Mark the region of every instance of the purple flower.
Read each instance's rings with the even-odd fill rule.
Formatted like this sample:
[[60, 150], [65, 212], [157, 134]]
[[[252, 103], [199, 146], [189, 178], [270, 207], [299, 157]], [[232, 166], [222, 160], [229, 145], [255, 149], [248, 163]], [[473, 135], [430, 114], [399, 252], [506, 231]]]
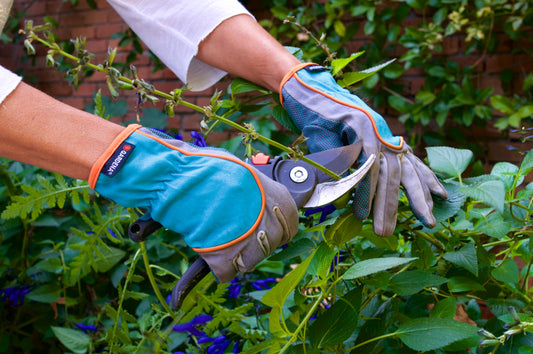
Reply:
[[203, 136], [195, 131], [191, 131], [190, 134], [193, 139], [196, 139], [191, 143], [194, 145], [201, 147], [207, 147], [207, 145]]
[[10, 303], [14, 306], [21, 306], [24, 302], [24, 298], [26, 294], [30, 292], [30, 288], [26, 285], [20, 286], [17, 285], [0, 290], [1, 301], [9, 300]]
[[265, 278], [267, 279], [262, 279], [253, 281], [251, 284], [254, 289], [259, 290], [266, 290], [271, 289], [271, 286], [267, 283], [275, 283], [277, 279], [273, 278]]
[[314, 214], [320, 212], [321, 214], [319, 222], [320, 223], [324, 222], [326, 220], [327, 216], [334, 212], [336, 209], [334, 205], [333, 204], [329, 204], [324, 206], [316, 208], [310, 208], [306, 210], [304, 214], [305, 216], [309, 216]]
[[208, 322], [212, 320], [212, 317], [208, 315], [199, 315], [195, 317], [190, 321], [186, 323], [175, 325], [173, 328], [174, 331], [179, 332], [188, 332], [193, 335], [200, 337], [206, 336], [205, 333], [197, 329], [195, 326], [200, 325], [204, 325]]
[[75, 325], [80, 329], [84, 331], [86, 333], [90, 331], [95, 332], [98, 330], [97, 327], [96, 327], [92, 325], [87, 325], [80, 323], [76, 323]]
[[233, 298], [237, 298], [239, 296], [242, 289], [242, 285], [239, 283], [242, 279], [238, 277], [232, 279], [229, 286], [228, 287], [229, 292], [228, 296]]

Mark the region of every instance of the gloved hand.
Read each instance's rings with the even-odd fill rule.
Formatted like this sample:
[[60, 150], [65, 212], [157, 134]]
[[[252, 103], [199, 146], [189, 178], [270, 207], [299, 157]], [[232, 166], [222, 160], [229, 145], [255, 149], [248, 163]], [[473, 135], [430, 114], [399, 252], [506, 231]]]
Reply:
[[430, 169], [412, 153], [411, 148], [399, 137], [393, 136], [383, 117], [371, 109], [360, 99], [338, 85], [333, 77], [324, 67], [310, 63], [299, 65], [286, 75], [281, 85], [281, 98], [284, 106], [296, 125], [308, 139], [307, 143], [311, 153], [339, 147], [362, 140], [363, 150], [357, 163], [363, 163], [372, 153], [379, 157], [369, 173], [358, 185], [353, 195], [353, 214], [360, 219], [367, 218], [373, 208], [373, 227], [376, 234], [383, 236], [389, 236], [395, 231], [400, 185], [404, 188], [414, 214], [425, 226], [434, 227], [437, 223], [432, 213], [433, 205], [431, 193], [447, 199], [447, 193]]
[[226, 151], [214, 148], [200, 148], [137, 125], [131, 125], [126, 128], [92, 167], [89, 182], [90, 186], [102, 195], [125, 207], [143, 207], [151, 217], [165, 227], [181, 234], [189, 246], [202, 256], [220, 282], [230, 281], [237, 273], [250, 271], [258, 263], [269, 255], [279, 246], [288, 242], [298, 230], [298, 210], [290, 194], [284, 186], [268, 178]]

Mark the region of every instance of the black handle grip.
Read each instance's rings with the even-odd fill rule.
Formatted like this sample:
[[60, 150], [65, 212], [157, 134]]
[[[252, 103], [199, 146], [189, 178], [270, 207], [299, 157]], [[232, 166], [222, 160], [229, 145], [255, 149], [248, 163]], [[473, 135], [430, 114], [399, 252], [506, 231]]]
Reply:
[[171, 300], [173, 310], [176, 311], [180, 308], [183, 302], [186, 297], [195, 286], [206, 276], [211, 272], [210, 268], [207, 264], [204, 259], [200, 257], [191, 265], [178, 281], [174, 287], [172, 291]]
[[140, 218], [129, 226], [128, 235], [132, 240], [136, 242], [140, 242], [144, 241], [147, 237], [158, 229], [162, 227], [160, 223], [155, 221], [151, 218], [144, 220]]

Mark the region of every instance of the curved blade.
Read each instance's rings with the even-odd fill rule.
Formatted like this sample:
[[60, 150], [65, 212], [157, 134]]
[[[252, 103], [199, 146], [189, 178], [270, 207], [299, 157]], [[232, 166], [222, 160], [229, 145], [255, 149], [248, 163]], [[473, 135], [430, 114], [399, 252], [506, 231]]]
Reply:
[[189, 293], [204, 277], [210, 273], [210, 269], [204, 259], [200, 257], [192, 264], [178, 281], [174, 287], [172, 291], [171, 300], [172, 308], [175, 312], [180, 308], [184, 300]]
[[[349, 169], [355, 162], [359, 156], [362, 148], [362, 141], [358, 141], [350, 145], [306, 155], [306, 157], [319, 164], [325, 167], [336, 174], [341, 175]], [[319, 183], [331, 180], [330, 176], [318, 170], [318, 181]]]
[[306, 208], [314, 208], [326, 205], [331, 203], [343, 196], [344, 194], [352, 189], [363, 179], [370, 169], [376, 158], [373, 153], [362, 166], [350, 175], [337, 181], [325, 182], [317, 184], [313, 193], [303, 207]]

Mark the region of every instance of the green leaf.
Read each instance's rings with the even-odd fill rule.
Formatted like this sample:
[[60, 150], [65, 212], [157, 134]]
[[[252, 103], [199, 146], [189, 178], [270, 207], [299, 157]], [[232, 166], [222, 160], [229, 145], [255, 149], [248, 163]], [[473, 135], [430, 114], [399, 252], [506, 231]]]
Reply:
[[338, 20], [334, 22], [334, 29], [335, 31], [339, 36], [344, 37], [346, 33], [346, 28], [342, 21]]
[[533, 149], [532, 149], [525, 155], [520, 167], [521, 173], [521, 174], [525, 176], [526, 175], [533, 169]]
[[504, 208], [505, 198], [505, 188], [504, 183], [500, 180], [489, 180], [469, 186], [466, 186], [459, 189], [459, 191], [463, 193], [467, 196], [475, 200], [482, 202], [487, 205], [492, 207], [502, 213]]
[[448, 199], [437, 198], [433, 198], [434, 203], [433, 210], [433, 214], [435, 217], [437, 222], [441, 222], [446, 220], [451, 217], [455, 216], [464, 204], [466, 200], [466, 196], [462, 193], [458, 192], [458, 186], [449, 184], [443, 184], [448, 193]]
[[265, 88], [244, 79], [240, 78], [235, 78], [232, 82], [230, 86], [230, 93], [233, 94], [237, 94], [249, 92], [254, 91], [258, 91], [266, 94], [269, 91], [265, 89]]
[[507, 98], [503, 96], [497, 95], [495, 95], [490, 98], [490, 101], [493, 107], [498, 110], [506, 114], [510, 114], [514, 113], [514, 109], [511, 101]]
[[443, 258], [450, 262], [467, 270], [474, 275], [478, 277], [478, 263], [476, 249], [474, 243], [470, 242], [461, 247], [458, 251], [448, 252], [443, 255]]
[[345, 243], [358, 236], [362, 228], [362, 221], [358, 219], [350, 212], [343, 216], [338, 218], [334, 224], [327, 227], [324, 237], [329, 244], [334, 246], [341, 247], [345, 245]]
[[277, 261], [288, 260], [295, 257], [303, 255], [308, 253], [316, 247], [314, 242], [308, 238], [301, 238], [294, 242], [290, 242], [286, 248], [273, 255], [268, 258], [268, 260], [273, 261]]
[[100, 272], [106, 272], [115, 266], [126, 254], [126, 252], [120, 249], [113, 247], [108, 247], [104, 248], [99, 246], [98, 249], [102, 254], [102, 258], [101, 256], [96, 263], [96, 270]]
[[52, 326], [51, 328], [55, 335], [63, 345], [73, 352], [76, 353], [86, 353], [88, 349], [91, 342], [90, 338], [87, 334], [82, 331], [67, 328]]
[[382, 258], [378, 258], [370, 259], [359, 262], [355, 264], [351, 267], [343, 274], [342, 278], [347, 279], [355, 279], [373, 274], [396, 267], [410, 262], [418, 258], [387, 257]]
[[304, 276], [309, 265], [315, 254], [314, 252], [301, 263], [263, 296], [261, 300], [265, 305], [272, 307], [269, 319], [269, 328], [272, 334], [283, 331], [280, 321], [280, 317], [282, 316], [282, 308], [286, 300], [290, 294], [296, 287]]
[[437, 172], [441, 173], [448, 177], [455, 177], [460, 178], [461, 175], [466, 169], [473, 159], [473, 155], [472, 151], [465, 149], [459, 149], [441, 146], [442, 147], [427, 147], [426, 149], [428, 156], [428, 160], [430, 168]]
[[62, 290], [58, 284], [46, 284], [33, 290], [25, 296], [26, 299], [35, 301], [43, 303], [52, 303], [57, 301], [60, 297], [61, 290]]
[[[516, 165], [508, 162], [497, 162], [493, 167], [491, 171], [490, 175], [498, 177], [504, 184], [506, 191], [510, 191], [513, 186], [515, 178], [519, 169]], [[518, 179], [516, 186], [520, 185], [523, 181], [523, 176], [519, 176], [519, 181]]]
[[388, 65], [394, 61], [394, 59], [386, 62], [382, 64], [369, 68], [359, 72], [349, 72], [345, 73], [343, 79], [338, 83], [343, 87], [347, 87], [352, 85], [357, 82], [361, 81], [371, 76]]
[[286, 111], [281, 105], [275, 105], [272, 110], [272, 115], [279, 123], [292, 132], [297, 134], [301, 134], [299, 129], [295, 124], [292, 119]]
[[438, 301], [430, 312], [429, 315], [430, 318], [453, 318], [456, 314], [456, 297], [449, 297], [439, 301]]
[[415, 270], [403, 272], [392, 277], [389, 285], [394, 292], [401, 296], [405, 296], [412, 295], [417, 293], [426, 287], [438, 286], [448, 281], [446, 278], [435, 275], [429, 270]]
[[446, 318], [418, 318], [407, 321], [394, 333], [402, 340], [402, 342], [412, 349], [418, 351], [429, 351], [441, 348], [451, 343], [474, 336], [477, 332], [477, 327], [472, 326], [465, 323]]
[[448, 287], [451, 292], [457, 292], [478, 291], [483, 291], [486, 289], [480, 284], [474, 280], [466, 277], [460, 276], [451, 277], [448, 282]]
[[336, 253], [324, 242], [322, 242], [317, 249], [313, 258], [309, 266], [308, 273], [317, 276], [322, 279], [326, 278], [328, 274], [332, 264], [334, 258]]
[[506, 259], [506, 260], [502, 262], [499, 266], [491, 271], [491, 275], [497, 280], [504, 283], [509, 283], [514, 284], [518, 282], [520, 277], [519, 272], [518, 266], [514, 261], [510, 259]]
[[36, 264], [34, 267], [41, 270], [52, 273], [58, 274], [62, 272], [64, 270], [63, 269], [60, 258], [49, 258], [44, 260], [43, 260]]
[[322, 348], [332, 347], [340, 344], [351, 336], [356, 329], [358, 325], [359, 309], [361, 305], [362, 293], [362, 288], [355, 288], [347, 293], [339, 299], [327, 310], [314, 321], [309, 328], [309, 336], [311, 344], [313, 348]]
[[305, 274], [308, 267], [315, 254], [315, 252], [308, 257], [286, 276], [263, 296], [262, 301], [265, 305], [273, 307], [282, 307], [285, 301], [290, 294], [296, 287]]
[[351, 54], [349, 58], [343, 58], [335, 59], [331, 62], [332, 72], [331, 72], [334, 77], [339, 71], [340, 71], [346, 67], [352, 61], [360, 56], [365, 52], [362, 51], [360, 52]]

